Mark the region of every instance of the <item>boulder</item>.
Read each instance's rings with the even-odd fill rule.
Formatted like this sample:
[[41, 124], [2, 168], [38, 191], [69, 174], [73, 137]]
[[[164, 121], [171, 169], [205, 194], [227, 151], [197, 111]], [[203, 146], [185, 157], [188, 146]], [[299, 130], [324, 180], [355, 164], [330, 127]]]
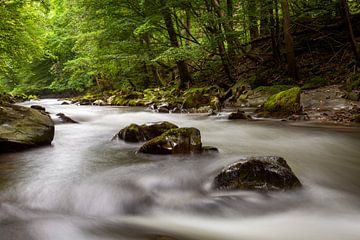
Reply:
[[213, 189], [224, 190], [257, 190], [261, 191], [278, 190], [287, 190], [302, 186], [300, 182], [286, 162], [283, 158], [274, 156], [264, 156], [260, 157], [250, 157], [244, 160], [232, 164], [224, 168], [215, 178], [213, 184]]
[[143, 124], [142, 125], [132, 124], [120, 130], [121, 131], [117, 134], [118, 138], [123, 140], [127, 142], [138, 142], [147, 141], [161, 135], [162, 134], [167, 131], [174, 128], [179, 128], [176, 125], [166, 121], [161, 121], [163, 122], [155, 122]]
[[64, 123], [80, 123], [76, 121], [67, 116], [63, 113], [57, 113], [56, 116], [58, 116], [60, 120]]
[[247, 115], [246, 115], [244, 111], [237, 110], [237, 112], [234, 112], [230, 113], [230, 115], [228, 117], [229, 120], [234, 120], [241, 119], [246, 120], [251, 119], [251, 116]]
[[267, 101], [263, 104], [262, 109], [264, 111], [265, 111], [269, 112], [272, 116], [277, 117], [285, 117], [289, 116], [293, 114], [298, 114], [302, 112], [302, 108], [300, 104], [300, 100], [301, 90], [298, 86], [293, 88], [280, 92], [269, 97]]
[[142, 145], [138, 152], [142, 153], [155, 154], [179, 154], [202, 153], [202, 148], [201, 135], [199, 130], [195, 128], [176, 128], [167, 131], [161, 135], [148, 141]]
[[39, 111], [35, 109], [12, 105], [0, 107], [0, 152], [11, 152], [28, 148], [38, 146], [51, 144], [54, 137], [54, 124], [49, 115], [42, 111]]
[[66, 101], [64, 101], [60, 104], [63, 105], [70, 105], [70, 103]]

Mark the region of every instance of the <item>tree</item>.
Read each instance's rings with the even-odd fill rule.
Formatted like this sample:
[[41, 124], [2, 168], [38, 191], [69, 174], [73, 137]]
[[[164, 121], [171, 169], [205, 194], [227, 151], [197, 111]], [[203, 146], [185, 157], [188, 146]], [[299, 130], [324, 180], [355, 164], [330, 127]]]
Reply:
[[340, 0], [341, 11], [343, 19], [345, 23], [348, 35], [348, 40], [350, 44], [356, 63], [357, 67], [360, 63], [360, 58], [357, 45], [356, 40], [354, 36], [352, 25], [351, 23], [349, 9], [347, 0]]
[[297, 80], [298, 78], [298, 73], [295, 55], [293, 38], [292, 36], [291, 29], [290, 16], [288, 0], [280, 0], [283, 16], [283, 20], [284, 38], [286, 47], [287, 59], [287, 64], [288, 74], [292, 77]]

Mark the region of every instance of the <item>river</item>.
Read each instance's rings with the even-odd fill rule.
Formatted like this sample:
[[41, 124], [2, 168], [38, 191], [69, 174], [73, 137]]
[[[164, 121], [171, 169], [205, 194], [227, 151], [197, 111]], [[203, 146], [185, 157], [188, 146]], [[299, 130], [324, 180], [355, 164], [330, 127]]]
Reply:
[[[330, 128], [303, 126], [292, 126], [288, 123], [264, 121], [231, 121], [202, 115], [174, 114], [157, 114], [138, 108], [63, 105], [58, 101], [49, 99], [24, 103], [23, 105], [39, 104], [46, 107], [56, 122], [55, 138], [52, 145], [20, 152], [0, 155], [0, 240], [103, 240], [123, 239], [136, 240], [144, 239], [211, 240], [281, 240], [297, 239], [360, 240], [360, 130], [356, 128]], [[260, 193], [247, 191], [219, 192], [210, 190], [211, 182], [217, 172], [227, 165], [249, 155], [278, 155], [284, 157], [304, 186], [301, 190], [282, 192]], [[218, 147], [221, 153], [187, 156], [164, 156], [135, 154], [140, 145], [110, 140], [120, 129], [131, 123], [142, 123], [164, 120], [172, 122], [182, 127], [195, 127], [201, 130], [203, 144]], [[80, 124], [60, 124], [54, 114], [62, 112], [80, 122]]]

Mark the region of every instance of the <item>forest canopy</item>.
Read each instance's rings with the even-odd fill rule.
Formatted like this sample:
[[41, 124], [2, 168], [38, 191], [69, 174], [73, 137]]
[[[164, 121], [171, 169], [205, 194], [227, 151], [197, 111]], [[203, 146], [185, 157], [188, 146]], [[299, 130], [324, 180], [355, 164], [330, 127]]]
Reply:
[[[0, 89], [11, 92], [41, 94], [52, 92], [69, 92], [80, 93], [90, 89], [100, 91], [115, 89], [128, 89], [141, 90], [151, 87], [167, 87], [171, 86], [182, 89], [192, 86], [217, 85], [225, 89], [239, 81], [246, 82], [255, 87], [264, 85], [283, 84], [303, 84], [318, 75], [334, 74], [334, 65], [346, 72], [353, 72], [359, 61], [356, 38], [360, 32], [358, 25], [360, 6], [359, 0], [205, 0], [102, 0], [0, 0]], [[333, 76], [332, 81], [343, 81], [342, 77]]]

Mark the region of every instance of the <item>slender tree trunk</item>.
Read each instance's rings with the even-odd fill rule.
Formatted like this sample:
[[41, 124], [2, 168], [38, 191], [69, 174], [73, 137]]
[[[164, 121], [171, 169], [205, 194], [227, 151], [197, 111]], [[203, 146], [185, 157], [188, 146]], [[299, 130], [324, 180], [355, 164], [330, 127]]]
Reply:
[[[253, 41], [258, 38], [259, 35], [258, 26], [256, 12], [256, 1], [254, 0], [248, 0], [248, 10], [249, 16], [250, 30], [249, 28], [250, 34], [250, 41]], [[253, 45], [252, 43], [252, 47], [256, 47]]]
[[[174, 27], [172, 18], [170, 10], [166, 5], [166, 1], [163, 0], [161, 1], [163, 8], [161, 12], [166, 26], [170, 41], [172, 47], [177, 48], [179, 48], [179, 45]], [[179, 73], [180, 79], [179, 84], [179, 88], [184, 88], [186, 84], [191, 83], [192, 79], [190, 74], [188, 70], [188, 66], [184, 60], [178, 60], [180, 61], [176, 61], [176, 63]]]
[[290, 16], [288, 0], [281, 0], [280, 2], [281, 4], [283, 16], [284, 36], [287, 54], [288, 74], [292, 77], [297, 80], [298, 78], [298, 72], [296, 62], [294, 47], [293, 38], [291, 32], [291, 27]]
[[273, 5], [268, 9], [269, 11], [270, 28], [271, 40], [271, 44], [273, 59], [275, 63], [279, 63], [280, 59], [280, 53], [279, 49], [278, 38], [276, 34], [276, 24], [274, 16], [274, 10], [277, 10], [272, 8], [275, 6]]
[[[224, 71], [231, 83], [232, 81], [233, 83], [233, 78], [231, 72], [231, 58], [230, 58], [228, 53], [226, 50], [224, 42], [221, 40], [217, 40], [219, 52], [221, 58]], [[230, 31], [229, 26], [225, 23], [221, 24], [220, 23], [218, 27], [214, 26], [214, 29], [218, 29], [215, 32], [216, 35], [220, 35], [222, 32], [221, 26], [223, 26], [224, 30], [224, 34], [226, 39], [228, 42], [228, 51], [233, 51], [234, 49], [234, 44], [230, 36]], [[225, 15], [224, 11], [222, 11], [219, 0], [212, 0], [212, 5], [215, 12], [220, 19], [225, 17]]]
[[265, 36], [269, 34], [270, 33], [269, 26], [269, 18], [270, 18], [269, 14], [269, 10], [271, 7], [271, 3], [267, 0], [262, 0], [260, 4], [260, 36]]
[[[152, 64], [150, 65], [149, 66], [150, 70], [154, 80], [155, 85], [164, 85], [161, 81], [157, 73], [156, 67]], [[150, 35], [149, 33], [145, 33], [143, 36], [143, 37], [145, 44], [146, 48], [149, 52], [149, 54], [151, 58], [153, 57], [151, 51], [151, 44]]]
[[350, 43], [353, 54], [356, 61], [356, 65], [359, 66], [360, 62], [359, 52], [358, 50], [357, 43], [354, 36], [352, 25], [350, 18], [350, 14], [347, 0], [340, 0], [342, 16], [345, 22], [347, 30], [349, 43]]
[[186, 45], [190, 45], [191, 33], [191, 20], [190, 9], [186, 9], [185, 14], [186, 14], [185, 18], [186, 16], [186, 21], [187, 37], [188, 39], [186, 41]]

